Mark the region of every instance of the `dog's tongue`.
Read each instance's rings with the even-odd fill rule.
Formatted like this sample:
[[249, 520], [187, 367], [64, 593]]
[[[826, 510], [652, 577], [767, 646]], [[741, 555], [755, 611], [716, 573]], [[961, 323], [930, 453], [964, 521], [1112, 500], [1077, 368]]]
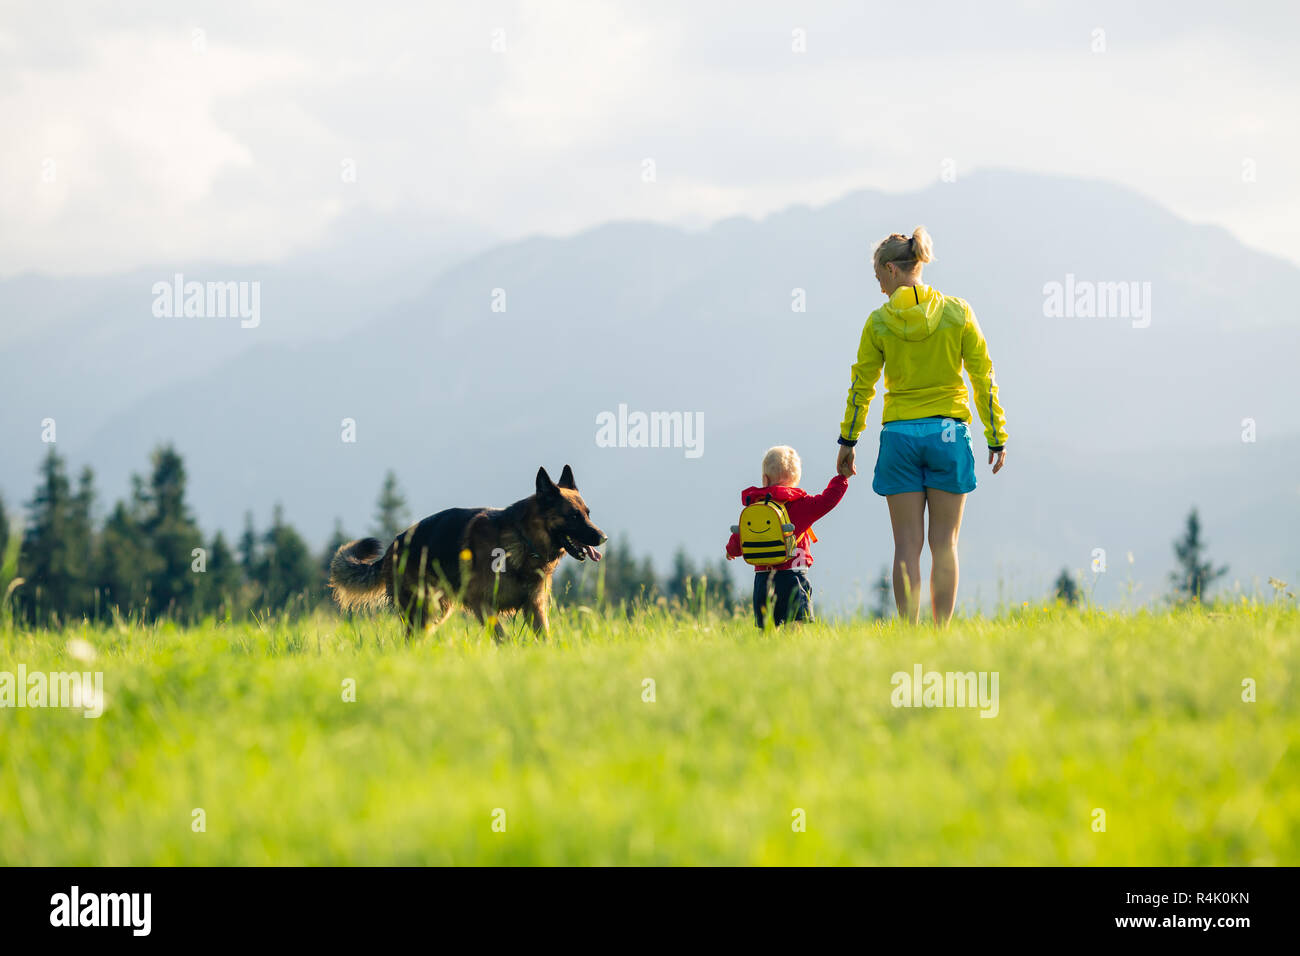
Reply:
[[601, 554], [594, 546], [584, 545], [587, 555], [594, 561], [599, 561], [603, 558]]

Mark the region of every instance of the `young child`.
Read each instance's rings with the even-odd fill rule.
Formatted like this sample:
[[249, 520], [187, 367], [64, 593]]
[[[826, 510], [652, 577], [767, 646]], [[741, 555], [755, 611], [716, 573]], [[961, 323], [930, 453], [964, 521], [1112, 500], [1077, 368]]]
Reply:
[[[812, 589], [805, 572], [813, 562], [811, 525], [835, 508], [848, 488], [848, 477], [842, 473], [832, 478], [822, 494], [814, 496], [797, 487], [801, 477], [801, 461], [796, 451], [789, 446], [776, 446], [766, 451], [762, 464], [762, 485], [748, 488], [742, 492], [742, 505], [757, 501], [770, 494], [773, 500], [784, 504], [794, 529], [797, 550], [793, 559], [776, 567], [755, 567], [753, 602], [757, 626], [764, 627], [769, 593], [774, 597], [773, 618], [778, 627], [788, 620], [796, 621], [813, 620]], [[733, 532], [726, 546], [727, 559], [731, 560], [741, 555], [739, 535]]]

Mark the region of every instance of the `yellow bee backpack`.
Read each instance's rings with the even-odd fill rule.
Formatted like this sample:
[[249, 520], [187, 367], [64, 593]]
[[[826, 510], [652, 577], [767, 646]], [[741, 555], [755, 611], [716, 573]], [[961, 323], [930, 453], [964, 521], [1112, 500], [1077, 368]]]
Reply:
[[796, 546], [795, 529], [784, 504], [773, 500], [769, 494], [763, 500], [747, 503], [741, 513], [738, 525], [734, 525], [731, 530], [738, 535], [743, 559], [751, 565], [763, 567], [784, 564], [796, 556]]

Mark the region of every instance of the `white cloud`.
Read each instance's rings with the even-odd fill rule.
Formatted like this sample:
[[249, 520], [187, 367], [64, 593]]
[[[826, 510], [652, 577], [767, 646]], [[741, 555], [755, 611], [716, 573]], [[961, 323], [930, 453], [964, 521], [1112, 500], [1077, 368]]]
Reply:
[[[1296, 151], [1297, 68], [1279, 38], [1278, 14], [1213, 30], [1209, 13], [1182, 4], [1145, 8], [1145, 20], [1119, 5], [1094, 14], [1107, 30], [1107, 53], [1090, 52], [1093, 20], [1051, 6], [1015, 5], [1001, 16], [973, 18], [963, 5], [936, 6], [911, 31], [835, 6], [753, 5], [730, 7], [522, 4], [363, 9], [304, 6], [271, 21], [251, 8], [213, 6], [203, 17], [207, 52], [192, 49], [193, 23], [163, 13], [134, 22], [63, 22], [73, 41], [63, 53], [47, 16], [0, 26], [0, 48], [16, 53], [0, 76], [0, 117], [10, 142], [0, 156], [0, 255], [6, 271], [99, 272], [161, 261], [275, 258], [312, 241], [349, 206], [420, 206], [477, 221], [500, 234], [562, 233], [617, 218], [697, 223], [736, 214], [761, 215], [794, 202], [824, 202], [854, 188], [907, 189], [935, 180], [946, 157], [960, 170], [1001, 166], [1114, 180], [1132, 186], [1188, 218], [1221, 223], [1244, 240], [1300, 261], [1300, 187], [1289, 174]], [[808, 30], [808, 53], [790, 51], [792, 27]], [[640, 180], [645, 157], [656, 160], [657, 183]], [[355, 161], [356, 183], [340, 182], [342, 160]], [[506, 53], [491, 51], [495, 29], [505, 30]], [[1245, 160], [1255, 162], [1257, 181], [1241, 180]], [[49, 159], [57, 165], [54, 183], [41, 181]]]

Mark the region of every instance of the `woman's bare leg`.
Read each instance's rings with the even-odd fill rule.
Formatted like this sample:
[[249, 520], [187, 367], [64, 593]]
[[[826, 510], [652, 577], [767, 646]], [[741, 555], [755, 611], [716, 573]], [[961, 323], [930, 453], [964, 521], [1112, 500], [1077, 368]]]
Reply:
[[928, 538], [932, 559], [931, 592], [934, 621], [939, 626], [947, 626], [953, 614], [959, 578], [958, 553], [958, 540], [964, 508], [965, 494], [954, 494], [934, 489], [927, 489], [925, 495], [929, 510], [929, 527]]
[[924, 492], [910, 492], [887, 496], [894, 541], [893, 586], [897, 609], [901, 618], [914, 624], [919, 622], [919, 593], [921, 580], [919, 562], [925, 539], [925, 516], [926, 496]]

